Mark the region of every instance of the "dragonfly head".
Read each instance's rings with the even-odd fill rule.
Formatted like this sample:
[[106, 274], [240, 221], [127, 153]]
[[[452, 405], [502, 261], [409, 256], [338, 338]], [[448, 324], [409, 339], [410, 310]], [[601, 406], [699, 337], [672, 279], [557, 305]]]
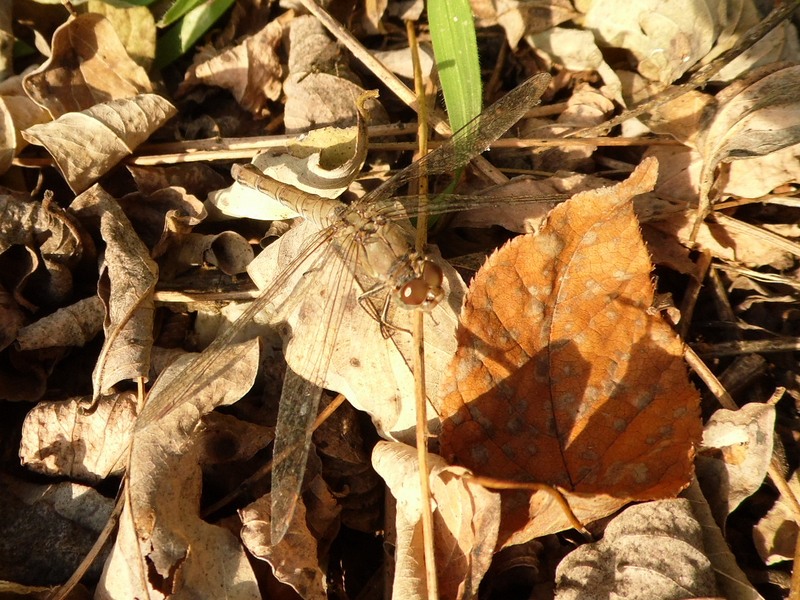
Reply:
[[428, 311], [432, 310], [444, 296], [442, 285], [444, 279], [442, 270], [434, 261], [423, 259], [414, 270], [415, 276], [404, 283], [398, 290], [398, 294], [401, 304], [407, 308]]

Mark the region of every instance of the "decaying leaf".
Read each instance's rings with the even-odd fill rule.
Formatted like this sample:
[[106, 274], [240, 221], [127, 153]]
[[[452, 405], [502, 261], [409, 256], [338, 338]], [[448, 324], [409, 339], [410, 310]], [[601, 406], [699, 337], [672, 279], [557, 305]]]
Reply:
[[800, 75], [800, 65], [773, 65], [756, 71], [743, 80], [736, 82], [717, 95], [718, 108], [703, 128], [698, 141], [698, 148], [703, 156], [703, 170], [700, 177], [700, 198], [701, 206], [706, 202], [713, 183], [714, 170], [722, 163], [765, 155], [800, 143], [800, 105], [797, 82]]
[[110, 22], [98, 13], [87, 13], [70, 19], [54, 32], [51, 58], [39, 68], [26, 76], [23, 84], [28, 96], [50, 112], [53, 120], [67, 113], [85, 110], [96, 104], [132, 97], [153, 91], [148, 74], [130, 58]]
[[266, 494], [239, 512], [242, 523], [242, 542], [254, 556], [269, 563], [278, 579], [291, 586], [302, 598], [323, 600], [327, 598], [325, 576], [319, 564], [317, 540], [306, 524], [306, 507], [302, 500], [298, 501], [289, 529], [283, 539], [277, 544], [271, 544], [270, 536], [271, 496]]
[[[500, 496], [470, 480], [468, 471], [462, 468], [449, 466], [438, 456], [429, 454], [430, 483], [433, 506], [436, 556], [440, 598], [472, 598], [476, 596], [479, 584], [490, 564], [496, 541], [500, 517]], [[425, 599], [425, 572], [422, 546], [421, 501], [416, 450], [412, 447], [397, 443], [379, 442], [373, 451], [373, 465], [386, 482], [397, 503], [395, 566], [393, 598]]]
[[772, 457], [775, 416], [775, 406], [759, 403], [749, 403], [735, 411], [720, 409], [715, 412], [705, 426], [702, 445], [696, 460], [697, 476], [717, 522], [723, 528], [728, 515], [746, 498], [752, 495], [763, 483]]
[[[80, 234], [75, 219], [49, 198], [42, 202], [32, 201], [21, 194], [0, 193], [0, 212], [3, 216], [0, 226], [0, 269], [6, 274], [6, 283], [14, 285], [13, 292], [16, 302], [28, 309], [33, 309], [36, 304], [57, 305], [73, 292], [72, 270], [81, 258], [83, 249], [80, 242]], [[24, 247], [29, 261], [25, 265], [11, 250], [16, 246]]]
[[123, 393], [102, 397], [93, 404], [90, 398], [74, 398], [66, 401], [40, 402], [29, 412], [24, 421], [19, 454], [23, 465], [36, 472], [58, 477], [67, 477], [90, 483], [95, 483], [118, 471], [116, 463], [129, 443], [137, 411], [135, 395], [128, 393]]
[[86, 222], [95, 222], [106, 246], [101, 273], [100, 295], [106, 305], [107, 314], [104, 324], [105, 342], [93, 374], [93, 381], [95, 396], [105, 393], [120, 381], [147, 377], [149, 369], [149, 355], [152, 344], [153, 318], [153, 294], [158, 276], [157, 267], [116, 201], [97, 184], [74, 200], [71, 211]]
[[[652, 268], [632, 208], [631, 197], [651, 190], [656, 178], [657, 163], [645, 160], [626, 182], [604, 189], [581, 193], [554, 209], [539, 234], [517, 238], [495, 253], [474, 279], [458, 332], [459, 349], [450, 367], [443, 406], [442, 455], [482, 475], [516, 481], [546, 483], [583, 496], [597, 496], [590, 514], [575, 513], [586, 522], [600, 517], [615, 505], [599, 501], [604, 497], [617, 500], [617, 507], [625, 501], [672, 497], [690, 482], [695, 445], [701, 433], [697, 392], [689, 382], [682, 358], [682, 345], [665, 321], [647, 312], [653, 301]], [[504, 502], [505, 531], [524, 528], [525, 538], [571, 525], [565, 520], [543, 523]]]
[[558, 566], [556, 572], [556, 599], [567, 600], [591, 597], [618, 597], [636, 600], [693, 598], [718, 596], [714, 572], [703, 545], [703, 534], [701, 526], [692, 513], [690, 501], [682, 499], [650, 502], [630, 507], [609, 523], [600, 542], [583, 546], [570, 553]]
[[66, 346], [83, 346], [96, 336], [102, 329], [104, 318], [104, 306], [101, 299], [97, 296], [91, 296], [59, 310], [20, 329], [16, 340], [20, 350], [30, 350]]
[[88, 12], [101, 14], [110, 22], [129, 56], [138, 64], [146, 70], [152, 66], [156, 50], [156, 23], [152, 12], [145, 6], [116, 6], [102, 0], [88, 0]]
[[[0, 500], [4, 509], [0, 513], [0, 530], [6, 535], [13, 530], [13, 538], [0, 545], [0, 561], [3, 565], [3, 577], [7, 580], [22, 582], [36, 582], [42, 585], [58, 585], [70, 577], [89, 551], [108, 519], [113, 507], [113, 501], [92, 488], [72, 482], [55, 482], [43, 485], [0, 474]], [[1, 585], [0, 592], [4, 597], [45, 597], [47, 589], [34, 595], [25, 594], [18, 596], [10, 590], [10, 586]], [[100, 573], [99, 564], [89, 568], [88, 577], [97, 578]]]
[[258, 118], [265, 117], [268, 113], [266, 106], [268, 100], [278, 100], [282, 89], [280, 60], [276, 52], [276, 47], [280, 44], [284, 28], [279, 21], [272, 21], [258, 32], [248, 37], [240, 44], [213, 56], [207, 56], [207, 52], [198, 54], [193, 65], [188, 71], [178, 93], [185, 93], [186, 90], [199, 84], [213, 85], [230, 90], [241, 106]]
[[53, 157], [60, 171], [74, 192], [84, 191], [124, 158], [129, 155], [155, 131], [176, 113], [175, 107], [165, 99], [155, 94], [144, 94], [138, 96], [94, 105], [81, 112], [66, 113], [53, 122], [32, 126], [22, 133], [30, 143], [44, 146]]
[[[135, 433], [129, 456], [126, 503], [121, 516], [118, 536], [98, 587], [98, 593], [107, 597], [141, 597], [160, 598], [175, 594], [197, 597], [215, 597], [260, 598], [254, 576], [239, 541], [227, 530], [207, 523], [198, 516], [201, 488], [201, 474], [199, 462], [203, 456], [203, 448], [195, 434], [199, 418], [217, 406], [234, 403], [249, 390], [254, 380], [258, 362], [258, 342], [254, 341], [230, 347], [223, 373], [205, 382], [181, 382], [194, 391], [190, 401]], [[150, 393], [149, 401], [153, 401], [170, 380], [180, 373], [188, 356], [174, 364], [160, 376]]]
[[26, 143], [19, 132], [37, 123], [42, 123], [50, 120], [49, 114], [26, 96], [22, 88], [22, 76], [16, 76], [3, 80], [0, 84], [0, 174], [6, 172], [11, 165], [12, 159], [25, 147]]
[[[797, 539], [800, 529], [796, 520], [796, 515], [791, 501], [781, 496], [765, 516], [758, 523], [753, 529], [753, 539], [758, 553], [765, 564], [771, 565], [785, 561], [789, 561], [795, 559]], [[800, 497], [800, 476], [796, 470], [787, 482], [796, 499]]]
[[541, 0], [527, 1], [513, 0], [471, 0], [470, 4], [476, 17], [482, 26], [501, 25], [505, 31], [510, 47], [515, 48], [523, 36], [549, 29], [576, 16], [572, 3], [566, 0]]

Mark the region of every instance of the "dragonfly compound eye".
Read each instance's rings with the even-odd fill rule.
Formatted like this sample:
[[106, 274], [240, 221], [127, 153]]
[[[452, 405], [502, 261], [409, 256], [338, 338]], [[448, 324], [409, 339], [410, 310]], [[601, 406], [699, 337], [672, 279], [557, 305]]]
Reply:
[[443, 279], [443, 274], [441, 268], [436, 264], [430, 261], [425, 261], [422, 267], [420, 276], [413, 279], [404, 284], [400, 289], [400, 300], [408, 307], [413, 308], [417, 307], [430, 308], [436, 305], [443, 295], [442, 285]]

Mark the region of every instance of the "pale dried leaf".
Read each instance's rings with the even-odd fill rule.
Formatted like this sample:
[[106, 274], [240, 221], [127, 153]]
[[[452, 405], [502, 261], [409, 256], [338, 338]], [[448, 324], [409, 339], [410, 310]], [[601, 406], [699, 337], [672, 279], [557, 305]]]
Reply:
[[[430, 484], [434, 515], [435, 546], [440, 598], [477, 598], [478, 586], [491, 562], [500, 521], [500, 496], [471, 481], [468, 470], [458, 467], [449, 466], [438, 456], [429, 454]], [[397, 502], [397, 544], [395, 552], [395, 577], [393, 585], [393, 598], [425, 598], [425, 574], [421, 543], [422, 532], [419, 472], [416, 449], [403, 444], [380, 442], [373, 448], [373, 466], [384, 479]]]
[[[105, 598], [136, 597], [162, 598], [174, 594], [190, 597], [215, 597], [260, 598], [255, 578], [246, 556], [237, 539], [227, 530], [207, 523], [198, 516], [202, 483], [200, 462], [206, 456], [201, 437], [195, 435], [199, 417], [218, 406], [231, 404], [243, 396], [252, 386], [258, 367], [258, 341], [254, 341], [231, 346], [219, 374], [206, 381], [179, 382], [191, 390], [190, 401], [135, 432], [129, 457], [128, 472], [128, 500], [121, 516], [118, 536], [98, 587], [98, 596]], [[147, 402], [157, 402], [158, 396], [171, 380], [179, 374], [190, 357], [186, 357], [170, 366], [159, 378], [151, 391]]]
[[705, 425], [702, 444], [696, 459], [697, 477], [717, 522], [723, 528], [728, 515], [745, 499], [752, 495], [763, 483], [772, 457], [775, 416], [775, 406], [758, 403], [749, 403], [735, 411], [724, 409], [717, 410]]
[[567, 0], [471, 0], [470, 4], [478, 21], [477, 25], [481, 27], [487, 27], [498, 24], [504, 28], [510, 47], [515, 48], [524, 35], [547, 30], [563, 22], [571, 19], [577, 15], [571, 3]]
[[94, 13], [87, 13], [70, 19], [54, 32], [52, 44], [52, 56], [35, 71], [26, 76], [23, 85], [28, 95], [51, 114], [54, 119], [66, 113], [84, 110], [96, 104], [152, 92], [152, 86], [147, 73], [130, 58], [110, 22], [101, 15]]
[[623, 0], [596, 0], [590, 3], [582, 23], [584, 28], [593, 31], [600, 41], [608, 46], [629, 50], [638, 61], [637, 70], [646, 78], [668, 84], [679, 78], [711, 50], [724, 24], [724, 14], [719, 14], [718, 3], [712, 0], [682, 0], [666, 3], [655, 0], [644, 0], [633, 5]]
[[244, 544], [253, 556], [269, 563], [273, 570], [276, 578], [290, 586], [303, 598], [323, 600], [327, 598], [325, 574], [319, 565], [317, 540], [308, 528], [306, 521], [306, 508], [302, 499], [298, 500], [287, 533], [278, 544], [273, 545], [270, 540], [271, 508], [271, 497], [268, 493], [239, 511], [242, 527], [241, 537]]
[[28, 144], [21, 135], [21, 131], [35, 124], [49, 121], [50, 117], [48, 113], [26, 96], [22, 88], [22, 76], [16, 76], [3, 81], [0, 87], [0, 174], [4, 173], [11, 165], [12, 159]]
[[682, 499], [656, 501], [630, 507], [610, 522], [606, 528], [602, 541], [582, 546], [568, 555], [556, 568], [556, 599], [561, 600], [620, 597], [632, 600], [658, 598], [662, 600], [718, 596], [714, 572], [704, 548], [702, 527], [692, 513], [690, 501]]
[[[753, 538], [757, 552], [766, 565], [773, 565], [785, 561], [790, 561], [794, 559], [799, 528], [791, 502], [781, 495], [767, 514], [757, 524], [753, 529]], [[796, 470], [788, 481], [789, 487], [796, 498], [800, 498], [800, 476]]]
[[94, 396], [102, 394], [121, 381], [147, 377], [149, 369], [149, 355], [152, 344], [154, 310], [153, 295], [158, 276], [158, 268], [114, 198], [97, 185], [75, 199], [71, 207], [72, 212], [85, 222], [99, 222], [98, 229], [106, 245], [101, 275], [100, 295], [106, 305], [107, 315], [104, 323], [105, 341], [93, 373]]
[[19, 453], [22, 464], [36, 472], [52, 476], [67, 477], [91, 483], [95, 483], [114, 473], [119, 459], [130, 441], [137, 410], [135, 396], [129, 392], [116, 395], [102, 397], [92, 405], [90, 398], [75, 398], [64, 401], [38, 403], [27, 415], [23, 424], [22, 437]]
[[179, 94], [185, 93], [189, 89], [200, 84], [215, 86], [229, 90], [240, 105], [259, 119], [269, 113], [266, 105], [268, 100], [276, 101], [279, 97], [282, 91], [280, 58], [277, 54], [277, 48], [281, 41], [283, 32], [283, 25], [277, 20], [270, 23], [235, 47], [224, 50], [218, 54], [209, 57], [209, 51], [198, 53], [192, 66], [187, 72], [184, 80], [179, 89]]
[[58, 310], [54, 313], [42, 318], [27, 326], [20, 329], [17, 339], [17, 344], [21, 350], [31, 350], [45, 348], [75, 346], [83, 346], [96, 336], [102, 329], [104, 317], [104, 306], [99, 296], [92, 296]]
[[145, 69], [149, 69], [152, 65], [156, 50], [156, 23], [152, 12], [145, 6], [130, 6], [124, 7], [116, 6], [102, 0], [88, 0], [88, 12], [102, 14], [111, 24], [128, 54], [134, 61]]
[[753, 73], [745, 80], [734, 83], [717, 96], [718, 109], [703, 130], [699, 143], [699, 149], [707, 162], [707, 169], [713, 169], [721, 162], [765, 155], [800, 142], [800, 106], [798, 102], [798, 79], [800, 75], [800, 64], [782, 67], [770, 67]]
[[44, 146], [53, 157], [60, 171], [72, 189], [77, 193], [84, 191], [125, 157], [129, 155], [155, 131], [177, 113], [175, 107], [162, 97], [154, 94], [144, 94], [139, 96], [97, 104], [81, 112], [70, 112], [47, 124], [35, 125], [23, 132], [23, 137], [31, 143]]

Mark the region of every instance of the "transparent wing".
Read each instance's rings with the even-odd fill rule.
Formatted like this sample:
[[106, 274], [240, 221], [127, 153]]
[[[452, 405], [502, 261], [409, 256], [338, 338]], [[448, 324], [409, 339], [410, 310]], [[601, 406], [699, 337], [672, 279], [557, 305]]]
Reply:
[[540, 73], [528, 79], [489, 107], [452, 136], [449, 141], [402, 170], [374, 190], [358, 200], [357, 204], [369, 204], [376, 199], [389, 198], [402, 184], [419, 178], [421, 174], [440, 174], [454, 171], [488, 149], [491, 144], [522, 118], [526, 111], [536, 105], [551, 79], [547, 73]]
[[[303, 377], [288, 368], [280, 400], [273, 456], [272, 490], [271, 541], [273, 545], [281, 541], [288, 530], [295, 507], [301, 491], [312, 435], [311, 426], [317, 414], [322, 388], [335, 347], [336, 339], [344, 312], [344, 306], [348, 293], [352, 291], [353, 278], [345, 272], [356, 262], [359, 249], [355, 241], [351, 240], [336, 250], [340, 254], [341, 262], [320, 261], [312, 266], [306, 277], [320, 278], [312, 287], [325, 295], [322, 312], [314, 315], [314, 330], [303, 351], [310, 364], [308, 373]], [[332, 252], [322, 258], [333, 256]]]

